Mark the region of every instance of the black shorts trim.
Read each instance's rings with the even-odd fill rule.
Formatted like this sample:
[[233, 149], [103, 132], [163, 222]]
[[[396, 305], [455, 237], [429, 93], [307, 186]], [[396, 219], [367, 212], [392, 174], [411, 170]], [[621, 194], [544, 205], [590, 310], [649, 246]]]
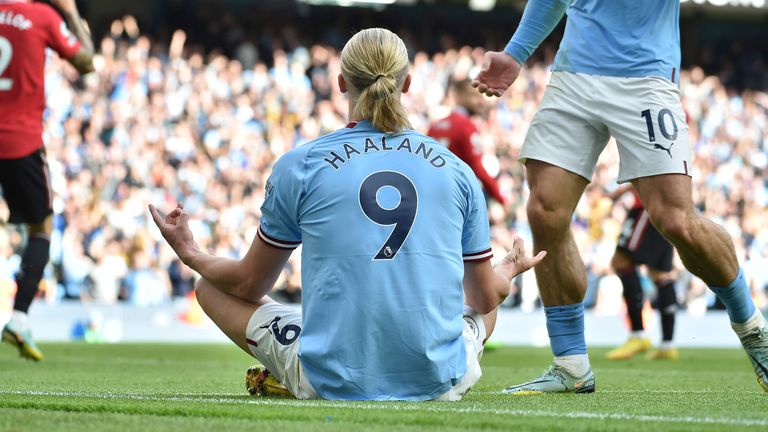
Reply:
[[636, 264], [643, 264], [656, 271], [668, 272], [673, 269], [674, 248], [655, 228], [650, 222], [647, 212], [641, 208], [629, 210], [624, 226], [631, 226], [631, 230], [623, 231], [616, 249], [631, 257]]

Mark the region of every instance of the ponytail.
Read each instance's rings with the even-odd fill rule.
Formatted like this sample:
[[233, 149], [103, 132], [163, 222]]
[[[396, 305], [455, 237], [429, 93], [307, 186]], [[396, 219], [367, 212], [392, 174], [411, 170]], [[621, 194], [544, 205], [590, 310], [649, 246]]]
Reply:
[[385, 29], [373, 28], [356, 33], [345, 46], [341, 56], [341, 66], [342, 74], [360, 93], [355, 105], [357, 112], [372, 123], [375, 128], [387, 133], [396, 133], [411, 127], [407, 112], [400, 99], [403, 84], [408, 72], [408, 63], [407, 50], [402, 40], [395, 34]]

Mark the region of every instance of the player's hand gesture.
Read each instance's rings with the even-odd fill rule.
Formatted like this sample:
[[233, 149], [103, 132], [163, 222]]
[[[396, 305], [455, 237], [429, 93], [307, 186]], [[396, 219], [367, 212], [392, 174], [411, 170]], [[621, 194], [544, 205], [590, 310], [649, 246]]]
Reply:
[[507, 254], [503, 260], [494, 266], [495, 271], [504, 277], [511, 281], [516, 276], [530, 269], [541, 262], [546, 255], [546, 251], [542, 251], [534, 257], [529, 257], [525, 255], [524, 242], [522, 238], [516, 236], [513, 241], [512, 251]]
[[162, 235], [183, 262], [187, 264], [190, 257], [195, 253], [199, 252], [199, 248], [194, 239], [188, 224], [189, 217], [189, 213], [185, 211], [182, 204], [178, 203], [176, 208], [163, 217], [161, 215], [157, 208], [150, 203], [149, 210], [154, 221], [158, 227]]
[[479, 92], [489, 96], [494, 96], [499, 97], [509, 88], [519, 75], [521, 65], [511, 56], [503, 52], [486, 52], [481, 70], [477, 76], [472, 82], [473, 87], [477, 88]]

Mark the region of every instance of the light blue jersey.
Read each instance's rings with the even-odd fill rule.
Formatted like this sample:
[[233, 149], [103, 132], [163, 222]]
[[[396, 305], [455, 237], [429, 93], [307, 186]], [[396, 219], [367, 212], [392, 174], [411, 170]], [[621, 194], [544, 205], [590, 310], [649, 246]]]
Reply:
[[259, 237], [275, 247], [294, 248], [302, 244], [302, 291], [303, 327], [300, 333], [300, 360], [313, 386], [321, 398], [372, 400], [429, 400], [447, 391], [465, 375], [466, 355], [462, 339], [463, 287], [464, 261], [490, 259], [491, 253], [486, 203], [478, 181], [469, 167], [432, 139], [412, 131], [386, 136], [363, 120], [289, 152], [277, 161], [267, 186]]
[[567, 16], [565, 31], [552, 70], [616, 77], [659, 77], [677, 82], [680, 64], [679, 17], [680, 0], [529, 0], [520, 24], [505, 50], [521, 63], [525, 62], [540, 43], [554, 28], [566, 12]]

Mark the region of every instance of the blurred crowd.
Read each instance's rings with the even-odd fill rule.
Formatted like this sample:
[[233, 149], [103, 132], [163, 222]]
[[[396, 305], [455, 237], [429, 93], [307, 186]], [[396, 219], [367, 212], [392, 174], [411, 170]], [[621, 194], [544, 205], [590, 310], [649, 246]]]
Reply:
[[[346, 124], [347, 103], [334, 84], [339, 70], [339, 50], [327, 45], [276, 47], [267, 59], [249, 42], [242, 42], [231, 59], [219, 54], [203, 54], [187, 47], [184, 31], [175, 32], [169, 44], [157, 44], [140, 33], [134, 18], [114, 22], [110, 34], [100, 41], [94, 72], [80, 80], [66, 63], [52, 56], [45, 76], [49, 107], [45, 119], [45, 141], [54, 196], [55, 224], [50, 263], [43, 293], [49, 300], [74, 299], [104, 303], [125, 302], [138, 305], [158, 305], [190, 294], [196, 276], [165, 247], [146, 210], [148, 202], [169, 210], [181, 201], [193, 216], [191, 223], [198, 243], [219, 256], [240, 257], [254, 238], [271, 164], [283, 153]], [[768, 252], [768, 182], [768, 94], [759, 90], [731, 91], [716, 77], [695, 66], [681, 75], [680, 84], [695, 154], [693, 177], [697, 209], [724, 226], [732, 235], [759, 305], [766, 307]], [[495, 257], [502, 257], [516, 234], [531, 242], [525, 211], [527, 192], [523, 168], [515, 159], [550, 76], [545, 64], [529, 64], [516, 83], [501, 99], [487, 101], [493, 106], [488, 115], [477, 118], [486, 169], [498, 179], [509, 209], [489, 201]], [[605, 314], [621, 312], [621, 285], [610, 269], [610, 261], [626, 211], [628, 196], [615, 203], [607, 196], [617, 186], [618, 156], [614, 143], [608, 143], [593, 180], [578, 207], [572, 226], [589, 272], [588, 305]], [[455, 107], [446, 87], [450, 80], [469, 77], [482, 61], [483, 49], [459, 48], [433, 54], [413, 53], [411, 92], [404, 96], [414, 128], [422, 132]], [[11, 293], [24, 234], [9, 226], [0, 231], [0, 292]], [[700, 282], [686, 273], [678, 261], [680, 301], [691, 311], [704, 312], [715, 301]], [[278, 281], [275, 296], [288, 301], [300, 300], [300, 253], [295, 252]], [[534, 273], [530, 272], [516, 282], [508, 304], [530, 310], [538, 305]], [[7, 217], [7, 207], [1, 202], [0, 218]]]

